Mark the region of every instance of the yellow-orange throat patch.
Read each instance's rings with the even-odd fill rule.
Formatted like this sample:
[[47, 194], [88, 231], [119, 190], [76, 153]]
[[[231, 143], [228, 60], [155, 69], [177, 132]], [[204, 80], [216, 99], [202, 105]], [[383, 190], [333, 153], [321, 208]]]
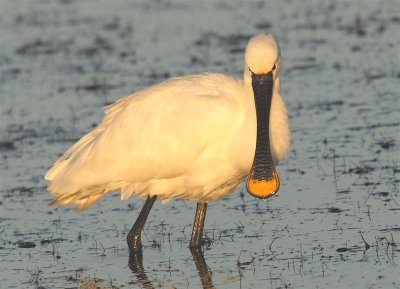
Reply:
[[253, 179], [253, 169], [252, 169], [249, 176], [247, 180], [247, 189], [249, 193], [255, 197], [259, 198], [264, 199], [268, 198], [275, 194], [279, 189], [280, 183], [278, 175], [275, 169], [274, 169], [272, 174], [273, 178], [270, 180], [261, 180], [261, 181]]

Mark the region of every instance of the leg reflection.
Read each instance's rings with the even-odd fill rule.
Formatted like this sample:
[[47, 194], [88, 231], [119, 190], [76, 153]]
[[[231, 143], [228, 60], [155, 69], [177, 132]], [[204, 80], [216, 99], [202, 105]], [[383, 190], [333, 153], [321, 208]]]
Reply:
[[190, 249], [197, 269], [204, 289], [214, 289], [215, 287], [213, 286], [212, 279], [212, 273], [209, 269], [205, 261], [203, 253], [200, 247], [191, 247]]
[[[149, 279], [144, 269], [143, 264], [143, 256], [141, 248], [140, 250], [131, 251], [129, 257], [129, 261], [128, 266], [138, 279], [138, 286], [148, 289], [152, 289], [155, 288]], [[204, 289], [213, 289], [215, 288], [212, 282], [212, 273], [209, 269], [205, 261], [203, 253], [200, 247], [190, 248], [202, 285]]]
[[131, 270], [136, 276], [138, 280], [138, 282], [141, 288], [151, 289], [155, 288], [154, 287], [148, 278], [148, 277], [143, 267], [143, 258], [142, 249], [140, 248], [139, 250], [135, 250], [130, 252], [129, 257], [129, 261], [128, 265]]

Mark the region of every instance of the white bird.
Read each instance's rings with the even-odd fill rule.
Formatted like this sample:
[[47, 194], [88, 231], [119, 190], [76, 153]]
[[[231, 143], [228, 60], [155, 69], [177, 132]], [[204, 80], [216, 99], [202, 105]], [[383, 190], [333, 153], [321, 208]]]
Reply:
[[52, 203], [61, 206], [72, 204], [79, 210], [86, 210], [108, 192], [119, 191], [123, 201], [134, 195], [147, 198], [140, 215], [128, 235], [128, 244], [131, 251], [139, 250], [141, 246], [140, 234], [155, 199], [167, 201], [175, 197], [198, 202], [190, 248], [200, 247], [207, 203], [220, 199], [234, 191], [248, 175], [247, 188], [250, 194], [260, 198], [266, 198], [274, 194], [279, 188], [279, 180], [274, 166], [284, 158], [288, 151], [290, 139], [286, 108], [279, 92], [281, 63], [279, 48], [273, 36], [261, 34], [251, 38], [246, 48], [243, 80], [220, 74], [210, 73], [173, 78], [121, 99], [107, 108], [102, 122], [70, 148], [59, 158], [45, 175], [45, 179], [49, 181], [48, 190], [55, 198]]

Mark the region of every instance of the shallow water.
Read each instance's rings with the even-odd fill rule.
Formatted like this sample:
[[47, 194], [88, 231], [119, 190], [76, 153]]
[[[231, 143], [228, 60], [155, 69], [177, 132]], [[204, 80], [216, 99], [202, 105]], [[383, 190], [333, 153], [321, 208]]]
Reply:
[[[397, 1], [270, 1], [266, 2], [208, 1], [204, 3], [177, 1], [130, 2], [126, 1], [102, 2], [56, 1], [1, 1], [0, 86], [0, 168], [1, 172], [0, 215], [0, 288], [89, 288], [94, 284], [103, 288], [166, 288], [202, 288], [202, 283], [217, 288], [400, 288], [399, 272], [400, 212], [399, 184], [400, 164], [399, 150], [400, 66], [399, 50], [400, 6]], [[271, 32], [278, 38], [283, 56], [282, 94], [288, 108], [293, 136], [290, 154], [279, 167], [281, 186], [279, 193], [267, 201], [260, 201], [248, 195], [243, 187], [223, 200], [209, 205], [206, 220], [204, 257], [192, 255], [188, 247], [195, 204], [174, 199], [167, 205], [155, 204], [143, 236], [143, 264], [137, 262], [129, 267], [125, 236], [140, 211], [143, 201], [135, 198], [128, 202], [120, 202], [118, 194], [110, 194], [88, 211], [77, 213], [71, 208], [62, 209], [46, 206], [51, 200], [42, 177], [54, 160], [82, 135], [101, 120], [104, 106], [123, 96], [172, 76], [209, 71], [241, 75], [243, 50], [249, 36], [262, 31]]]

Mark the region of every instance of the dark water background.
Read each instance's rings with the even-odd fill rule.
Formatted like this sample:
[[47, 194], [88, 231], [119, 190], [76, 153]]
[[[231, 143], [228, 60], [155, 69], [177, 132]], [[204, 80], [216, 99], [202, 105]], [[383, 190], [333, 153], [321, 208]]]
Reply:
[[0, 288], [94, 288], [94, 284], [103, 288], [202, 288], [199, 273], [188, 247], [195, 204], [176, 200], [164, 205], [156, 202], [143, 236], [143, 270], [134, 272], [128, 267], [128, 254], [125, 237], [144, 201], [133, 197], [129, 202], [120, 202], [118, 194], [110, 194], [85, 213], [77, 213], [71, 208], [62, 209], [46, 206], [51, 200], [42, 177], [54, 160], [72, 144], [101, 120], [104, 106], [123, 96], [173, 76], [210, 71], [241, 76], [243, 67], [243, 51], [249, 37], [260, 32], [272, 32], [280, 43], [284, 65], [282, 79], [282, 95], [288, 107], [293, 138], [289, 157], [278, 167], [281, 178], [281, 188], [277, 196], [265, 201], [254, 199], [241, 188], [223, 200], [209, 205], [205, 231], [208, 244], [204, 249], [204, 259], [212, 273], [211, 280], [215, 288], [400, 288], [399, 268], [400, 216], [399, 180], [400, 100], [400, 1], [247, 1], [10, 1], [0, 0], [0, 38], [0, 155], [0, 255], [1, 261]]

